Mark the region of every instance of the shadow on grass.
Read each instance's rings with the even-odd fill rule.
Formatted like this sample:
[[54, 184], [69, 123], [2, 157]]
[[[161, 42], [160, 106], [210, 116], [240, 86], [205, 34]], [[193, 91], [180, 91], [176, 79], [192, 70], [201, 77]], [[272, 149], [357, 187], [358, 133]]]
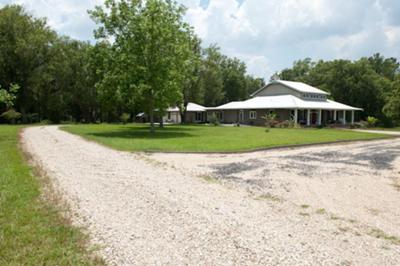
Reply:
[[149, 139], [166, 139], [188, 137], [193, 137], [193, 135], [187, 132], [194, 130], [190, 128], [172, 127], [160, 128], [156, 128], [155, 133], [150, 133], [149, 127], [122, 127], [115, 130], [110, 131], [96, 132], [86, 133], [89, 135], [97, 137], [114, 138]]

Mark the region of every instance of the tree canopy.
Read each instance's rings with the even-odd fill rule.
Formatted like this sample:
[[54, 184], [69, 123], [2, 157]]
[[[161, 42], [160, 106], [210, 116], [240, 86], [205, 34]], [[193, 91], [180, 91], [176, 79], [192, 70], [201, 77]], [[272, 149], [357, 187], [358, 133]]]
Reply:
[[278, 75], [281, 79], [286, 80], [301, 81], [324, 90], [330, 93], [332, 98], [343, 103], [363, 108], [362, 117], [373, 116], [377, 117], [381, 123], [389, 126], [398, 123], [398, 118], [400, 114], [400, 110], [397, 108], [399, 100], [398, 96], [399, 64], [396, 58], [386, 58], [379, 54], [374, 54], [373, 56], [353, 61], [348, 60], [314, 61], [308, 58], [294, 62], [293, 67], [282, 70]]

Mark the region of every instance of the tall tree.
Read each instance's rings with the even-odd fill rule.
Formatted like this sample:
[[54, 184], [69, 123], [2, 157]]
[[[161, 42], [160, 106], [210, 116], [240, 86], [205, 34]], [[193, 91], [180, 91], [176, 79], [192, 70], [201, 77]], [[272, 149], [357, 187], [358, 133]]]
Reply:
[[113, 38], [112, 51], [113, 63], [105, 76], [105, 81], [112, 81], [116, 90], [136, 98], [134, 102], [139, 102], [149, 114], [151, 127], [149, 131], [154, 132], [154, 123], [155, 109], [161, 116], [168, 107], [177, 103], [182, 96], [182, 87], [184, 80], [185, 63], [191, 51], [189, 43], [191, 30], [188, 24], [183, 22], [184, 7], [179, 5], [172, 1], [154, 0], [140, 1], [123, 0], [119, 1], [113, 0], [105, 0], [105, 9], [98, 6], [90, 13], [92, 17], [100, 26], [96, 33], [98, 39]]
[[392, 58], [386, 58], [378, 53], [377, 53], [367, 59], [370, 63], [370, 64], [376, 73], [388, 79], [393, 81], [395, 77], [399, 70], [399, 63], [396, 58], [390, 57]]
[[221, 64], [223, 79], [224, 101], [227, 102], [247, 99], [246, 82], [246, 66], [243, 62], [236, 58], [223, 58], [222, 64]]
[[37, 91], [40, 89], [35, 82], [37, 75], [41, 75], [43, 68], [51, 58], [50, 53], [53, 44], [57, 37], [55, 33], [48, 27], [45, 19], [34, 18], [25, 11], [23, 7], [16, 5], [11, 5], [0, 8], [0, 85], [4, 87], [8, 87], [13, 83], [19, 84], [21, 88], [18, 93], [15, 107], [19, 109], [23, 114], [36, 111], [36, 101]]
[[386, 99], [386, 103], [383, 109], [384, 114], [391, 119], [394, 123], [395, 124], [400, 125], [400, 74], [397, 74], [393, 83], [392, 84], [392, 88], [391, 92], [387, 94]]
[[196, 36], [194, 35], [189, 38], [189, 47], [192, 51], [189, 56], [185, 63], [184, 75], [183, 90], [183, 103], [179, 103], [182, 123], [186, 123], [186, 116], [187, 106], [189, 102], [195, 102], [199, 104], [203, 104], [204, 100], [204, 89], [200, 85], [200, 77], [199, 79], [201, 64], [201, 40]]
[[224, 56], [220, 53], [220, 49], [215, 45], [211, 45], [211, 46], [203, 50], [203, 55], [204, 57], [200, 73], [200, 85], [204, 91], [204, 104], [207, 106], [214, 106], [218, 105], [222, 103], [224, 98], [223, 83], [223, 75], [221, 65]]
[[265, 86], [265, 82], [263, 78], [255, 78], [249, 75], [247, 75], [246, 78], [246, 98], [247, 98], [253, 93], [259, 89]]

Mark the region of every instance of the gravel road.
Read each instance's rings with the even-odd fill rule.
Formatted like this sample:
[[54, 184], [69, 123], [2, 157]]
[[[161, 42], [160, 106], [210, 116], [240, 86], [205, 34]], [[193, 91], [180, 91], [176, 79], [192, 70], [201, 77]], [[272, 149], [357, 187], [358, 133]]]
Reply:
[[230, 155], [170, 154], [147, 154], [120, 152], [105, 147], [60, 130], [55, 126], [26, 128], [22, 134], [22, 143], [25, 150], [33, 155], [34, 163], [39, 165], [45, 170], [76, 215], [75, 222], [86, 226], [91, 233], [94, 242], [102, 245], [101, 253], [108, 263], [118, 265], [335, 265], [400, 265], [400, 160], [400, 139], [340, 145], [280, 150]]

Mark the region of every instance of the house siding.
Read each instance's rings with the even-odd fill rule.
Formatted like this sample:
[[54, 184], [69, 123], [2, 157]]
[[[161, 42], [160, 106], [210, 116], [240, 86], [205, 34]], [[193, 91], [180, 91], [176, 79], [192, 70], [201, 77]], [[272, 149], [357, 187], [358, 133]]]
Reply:
[[181, 123], [181, 117], [179, 112], [175, 111], [170, 111], [172, 112], [167, 112], [167, 113], [163, 118], [163, 122], [170, 123]]
[[186, 112], [186, 123], [202, 123], [206, 121], [206, 112], [200, 112], [198, 113], [203, 113], [202, 119], [201, 121], [197, 121], [196, 118], [196, 113], [198, 112]]
[[297, 91], [287, 87], [281, 84], [270, 84], [253, 96], [253, 97], [264, 96], [269, 96], [288, 95], [293, 95], [300, 98], [302, 96], [301, 93], [297, 92]]
[[[281, 109], [272, 110], [268, 109], [256, 109], [258, 110], [243, 110], [244, 114], [244, 119], [243, 124], [256, 125], [263, 126], [265, 123], [265, 119], [262, 118], [267, 115], [270, 111], [274, 111], [277, 115], [277, 120], [280, 121], [290, 120], [291, 116], [291, 110]], [[255, 111], [256, 113], [256, 118], [254, 119], [250, 119], [250, 113], [251, 111]]]
[[[274, 110], [264, 109], [249, 110], [245, 109], [247, 110], [243, 110], [243, 119], [240, 123], [243, 124], [263, 126], [265, 123], [263, 117], [271, 111], [274, 111], [277, 115], [277, 120], [281, 121], [290, 120], [291, 116], [291, 110], [282, 109], [278, 109]], [[216, 111], [207, 111], [207, 122], [209, 122], [214, 112], [218, 117], [218, 113], [223, 113], [223, 116], [220, 120], [221, 123], [230, 124], [238, 123], [239, 121], [239, 114], [240, 110], [220, 110]], [[255, 110], [256, 114], [255, 120], [250, 118], [250, 112]]]

